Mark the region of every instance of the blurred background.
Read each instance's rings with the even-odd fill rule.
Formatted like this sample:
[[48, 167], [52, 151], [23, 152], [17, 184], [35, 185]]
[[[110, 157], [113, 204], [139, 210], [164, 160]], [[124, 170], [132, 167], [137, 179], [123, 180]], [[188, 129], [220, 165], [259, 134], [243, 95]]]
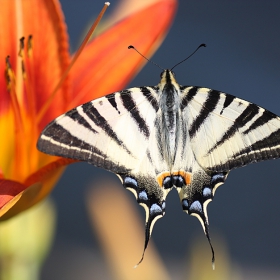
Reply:
[[[211, 252], [198, 220], [183, 213], [175, 189], [170, 193], [167, 200], [167, 211], [165, 217], [156, 223], [152, 236], [153, 246], [148, 248], [143, 265], [149, 262], [148, 257], [153, 252], [158, 252], [159, 268], [168, 279], [235, 279], [280, 279], [280, 229], [279, 220], [280, 202], [280, 159], [251, 165], [231, 172], [226, 182], [216, 193], [214, 200], [208, 207], [212, 243], [216, 251], [216, 272], [211, 271]], [[204, 86], [223, 91], [258, 104], [280, 115], [280, 91], [279, 87], [280, 69], [280, 1], [266, 1], [180, 0], [178, 12], [173, 25], [164, 42], [152, 59], [164, 68], [170, 68], [188, 55], [201, 43], [207, 44], [207, 48], [203, 48], [193, 57], [175, 69], [177, 80], [180, 84]], [[118, 254], [122, 254], [136, 242], [142, 244], [124, 265], [129, 271], [140, 259], [144, 242], [144, 211], [135, 201], [133, 195], [124, 190], [118, 180], [113, 174], [83, 163], [79, 163], [69, 166], [51, 195], [57, 212], [57, 225], [54, 242], [42, 270], [42, 280], [54, 279], [123, 279], [109, 271], [108, 249], [104, 248], [100, 235], [109, 239], [112, 245], [117, 244], [122, 248]], [[72, 51], [76, 50], [88, 25], [96, 16], [103, 5], [103, 1], [81, 0], [61, 0], [69, 32]], [[155, 85], [159, 82], [160, 70], [149, 62], [128, 87], [134, 86]], [[106, 230], [100, 231], [92, 221], [99, 221], [100, 217], [108, 224], [110, 235], [105, 235]], [[112, 0], [107, 16], [112, 12], [118, 1]], [[140, 279], [165, 279], [148, 274]], [[135, 238], [133, 231], [139, 224], [141, 230]], [[110, 208], [111, 220], [102, 212]], [[142, 264], [133, 273], [140, 273]], [[105, 198], [101, 190], [106, 190]], [[119, 228], [124, 231], [118, 235]], [[102, 204], [96, 211], [98, 203]], [[126, 279], [137, 279], [132, 276]]]

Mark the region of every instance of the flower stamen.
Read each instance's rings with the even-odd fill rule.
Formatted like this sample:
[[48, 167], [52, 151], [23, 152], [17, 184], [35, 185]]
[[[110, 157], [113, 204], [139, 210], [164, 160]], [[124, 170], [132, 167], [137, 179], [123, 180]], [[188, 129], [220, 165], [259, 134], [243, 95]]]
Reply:
[[16, 82], [15, 81], [15, 76], [12, 70], [10, 62], [10, 56], [7, 56], [5, 60], [6, 65], [5, 72], [5, 77], [6, 81], [7, 89], [9, 92], [11, 91], [13, 86], [12, 87], [12, 83]]
[[[21, 162], [26, 155], [24, 149], [21, 148], [25, 145], [21, 142], [23, 142], [25, 138], [24, 127], [21, 108], [20, 107], [16, 93], [16, 80], [14, 71], [12, 69], [9, 56], [7, 56], [6, 59], [6, 64], [5, 75], [7, 84], [7, 88], [10, 94], [11, 102], [11, 107], [13, 111], [14, 118], [15, 132], [15, 143], [14, 141], [15, 149], [15, 161], [13, 162]], [[15, 174], [18, 174], [19, 179], [23, 174], [19, 174], [19, 170], [23, 171], [23, 168], [18, 168], [18, 166], [14, 166], [15, 171], [14, 169]]]
[[[19, 182], [24, 176], [24, 174], [28, 174], [34, 167], [33, 165], [37, 164], [38, 159], [33, 153], [36, 141], [38, 133], [36, 125], [32, 125], [33, 120], [35, 119], [36, 109], [36, 100], [34, 99], [33, 88], [31, 84], [31, 74], [30, 72], [32, 68], [30, 64], [32, 62], [27, 54], [29, 48], [29, 52], [31, 55], [32, 47], [31, 39], [28, 40], [28, 49], [26, 49], [24, 36], [19, 39], [19, 47], [18, 56], [20, 57], [21, 73], [15, 73], [12, 68], [9, 55], [6, 59], [5, 77], [8, 90], [10, 94], [11, 106], [14, 117], [14, 128], [15, 132], [14, 143], [14, 152], [15, 162], [21, 162], [30, 155], [30, 160], [20, 168], [14, 164], [12, 173], [17, 174]], [[18, 81], [20, 86], [16, 86]], [[33, 137], [25, 137], [27, 135], [31, 136]], [[21, 81], [22, 78], [23, 84]]]
[[20, 43], [18, 55], [21, 57], [23, 57], [24, 45], [24, 43], [25, 37], [21, 37], [19, 40]]
[[[18, 54], [21, 59], [22, 71], [23, 86], [25, 94], [26, 102], [26, 108], [23, 112], [27, 112], [24, 117], [25, 122], [24, 123], [25, 132], [33, 137], [27, 138], [29, 139], [27, 144], [30, 148], [30, 157], [31, 159], [28, 166], [29, 170], [33, 169], [32, 165], [36, 166], [37, 164], [38, 157], [36, 157], [36, 150], [31, 148], [36, 146], [36, 141], [38, 134], [38, 127], [35, 125], [30, 125], [36, 117], [36, 101], [35, 97], [34, 88], [32, 85], [32, 79], [34, 76], [33, 70], [34, 70], [32, 51], [33, 44], [32, 43], [32, 35], [28, 35], [27, 47], [25, 44], [25, 40], [23, 36], [20, 40], [19, 52]], [[35, 155], [31, 154], [35, 151]]]
[[27, 52], [29, 59], [32, 55], [33, 53], [33, 36], [31, 35], [29, 35], [27, 45]]
[[16, 82], [15, 81], [15, 74], [13, 70], [12, 69], [10, 61], [10, 56], [7, 56], [6, 58], [6, 62], [5, 75], [7, 86], [7, 90], [10, 92], [11, 102], [17, 124], [21, 124], [22, 127], [21, 119], [22, 121], [20, 109], [16, 94], [15, 87]]

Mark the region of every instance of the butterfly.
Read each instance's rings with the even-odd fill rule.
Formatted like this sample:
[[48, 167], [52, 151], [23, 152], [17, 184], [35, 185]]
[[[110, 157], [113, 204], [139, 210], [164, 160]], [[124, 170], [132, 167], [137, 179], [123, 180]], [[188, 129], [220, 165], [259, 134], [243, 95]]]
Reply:
[[179, 85], [172, 70], [167, 69], [162, 72], [159, 84], [155, 86], [136, 87], [116, 92], [81, 105], [58, 117], [47, 126], [40, 135], [37, 146], [40, 151], [52, 155], [84, 161], [112, 172], [118, 176], [124, 187], [133, 193], [139, 205], [143, 206], [146, 213], [144, 250], [139, 264], [143, 259], [155, 222], [165, 215], [166, 197], [173, 187], [178, 191], [183, 211], [199, 219], [212, 251], [212, 263], [214, 267], [214, 251], [210, 241], [207, 205], [213, 199], [216, 189], [225, 182], [230, 170], [252, 163], [280, 157], [280, 118], [264, 108], [226, 93], [204, 87]]

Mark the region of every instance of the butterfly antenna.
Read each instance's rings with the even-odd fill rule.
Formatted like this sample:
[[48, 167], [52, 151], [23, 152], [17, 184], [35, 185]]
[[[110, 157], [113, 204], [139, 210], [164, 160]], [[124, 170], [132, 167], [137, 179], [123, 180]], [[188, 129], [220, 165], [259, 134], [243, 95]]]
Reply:
[[150, 60], [137, 50], [134, 46], [130, 45], [129, 47], [128, 45], [128, 49], [133, 49], [140, 55], [149, 62], [153, 64], [162, 70], [165, 70], [163, 68], [151, 60]]
[[178, 65], [182, 63], [188, 59], [193, 55], [202, 47], [206, 47], [206, 44], [200, 44], [192, 54], [191, 54], [186, 58], [175, 65], [171, 68], [171, 70], [178, 66]]

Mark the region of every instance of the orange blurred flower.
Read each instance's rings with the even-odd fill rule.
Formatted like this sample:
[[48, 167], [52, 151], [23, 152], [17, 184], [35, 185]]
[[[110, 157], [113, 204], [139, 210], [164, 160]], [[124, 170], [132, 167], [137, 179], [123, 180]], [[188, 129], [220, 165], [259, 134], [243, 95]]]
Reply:
[[[72, 162], [66, 159], [48, 156], [36, 150], [36, 142], [40, 132], [46, 124], [59, 115], [75, 106], [90, 100], [120, 89], [138, 72], [145, 62], [139, 55], [132, 51], [127, 51], [127, 46], [133, 44], [145, 55], [149, 57], [161, 43], [171, 23], [177, 5], [176, 0], [153, 0], [134, 13], [130, 13], [123, 19], [109, 28], [93, 40], [86, 47], [68, 76], [57, 92], [50, 105], [46, 110], [46, 105], [70, 62], [69, 46], [64, 17], [58, 0], [0, 0], [0, 78], [0, 133], [1, 137], [0, 154], [0, 216], [2, 220], [9, 218], [33, 205], [48, 195], [61, 174], [64, 166]], [[27, 38], [20, 40], [23, 36]]]

